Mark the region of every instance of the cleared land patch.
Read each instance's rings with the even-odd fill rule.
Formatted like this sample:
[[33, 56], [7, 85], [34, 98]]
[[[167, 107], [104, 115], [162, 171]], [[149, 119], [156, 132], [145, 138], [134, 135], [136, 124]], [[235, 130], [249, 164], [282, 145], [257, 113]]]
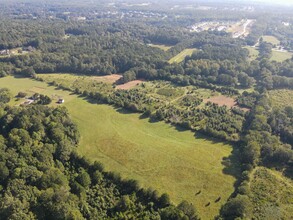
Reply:
[[173, 47], [171, 46], [164, 45], [158, 44], [148, 44], [148, 46], [155, 48], [162, 49], [160, 50], [167, 51]]
[[98, 82], [110, 83], [112, 84], [116, 82], [123, 77], [121, 76], [123, 75], [115, 74], [110, 74], [112, 75], [101, 76], [97, 76], [91, 77], [95, 80], [100, 81]]
[[218, 96], [214, 96], [210, 98], [206, 99], [203, 100], [204, 103], [211, 102], [219, 105], [220, 106], [227, 106], [229, 108], [237, 107], [242, 110], [246, 112], [250, 110], [251, 109], [240, 107], [239, 107], [235, 98], [229, 97], [222, 95]]
[[135, 80], [128, 82], [124, 84], [117, 85], [116, 88], [117, 89], [127, 90], [135, 87], [144, 82], [143, 80]]
[[[107, 170], [119, 172], [124, 177], [137, 179], [142, 186], [157, 189], [161, 192], [166, 192], [170, 194], [172, 200], [177, 203], [182, 200], [185, 199], [193, 203], [198, 209], [202, 219], [211, 219], [218, 214], [220, 208], [234, 190], [233, 186], [235, 179], [232, 175], [227, 173], [237, 173], [237, 170], [231, 162], [225, 158], [229, 157], [233, 148], [227, 144], [209, 140], [204, 136], [197, 135], [194, 138], [194, 133], [190, 131], [183, 131], [163, 122], [151, 123], [146, 119], [141, 119], [139, 114], [132, 114], [121, 110], [117, 110], [110, 106], [106, 105], [102, 105], [92, 104], [74, 95], [67, 91], [59, 90], [52, 86], [48, 86], [46, 83], [24, 78], [5, 77], [0, 79], [0, 87], [8, 87], [15, 95], [20, 91], [25, 91], [35, 87], [40, 87], [44, 89], [42, 93], [47, 95], [54, 94], [60, 94], [65, 100], [65, 105], [68, 109], [71, 116], [78, 126], [81, 134], [81, 141], [78, 150], [79, 153], [93, 160], [98, 160], [105, 164]], [[222, 199], [218, 203], [214, 202], [220, 195]], [[227, 168], [223, 163], [230, 164]], [[209, 206], [205, 206], [208, 202], [212, 203]], [[196, 195], [200, 190], [200, 194]]]
[[181, 52], [177, 55], [172, 58], [168, 61], [170, 64], [173, 63], [178, 63], [182, 62], [185, 58], [186, 56], [190, 56], [198, 49], [194, 49], [194, 48], [192, 49], [186, 49]]
[[216, 96], [206, 99], [204, 99], [204, 101], [205, 103], [210, 102], [217, 104], [220, 106], [224, 106], [225, 105], [230, 108], [235, 107], [237, 103], [235, 99], [233, 98], [221, 95], [220, 96]]

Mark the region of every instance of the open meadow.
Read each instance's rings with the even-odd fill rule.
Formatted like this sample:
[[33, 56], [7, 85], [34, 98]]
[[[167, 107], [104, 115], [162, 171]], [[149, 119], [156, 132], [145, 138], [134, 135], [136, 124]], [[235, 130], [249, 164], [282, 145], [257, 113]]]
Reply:
[[185, 49], [175, 56], [168, 61], [170, 64], [174, 63], [178, 63], [182, 62], [185, 58], [187, 56], [191, 56], [193, 53], [194, 51], [195, 53], [196, 49]]
[[253, 205], [253, 209], [254, 215], [257, 219], [293, 219], [293, 182], [291, 179], [287, 178], [280, 172], [276, 171], [263, 167], [257, 167], [252, 173], [250, 178], [251, 180], [249, 185], [252, 192], [250, 198]]
[[275, 36], [265, 35], [262, 37], [264, 39], [262, 40], [268, 43], [270, 43], [274, 45], [279, 45], [280, 43], [280, 42]]
[[272, 50], [272, 56], [270, 60], [276, 61], [278, 62], [282, 62], [288, 59], [291, 59], [293, 55], [293, 53], [285, 51], [280, 51]]
[[[49, 86], [45, 83], [25, 78], [15, 78], [10, 76], [0, 79], [0, 87], [8, 87], [15, 96], [19, 91], [28, 92], [37, 92], [51, 96], [59, 96], [65, 99], [65, 105], [74, 121], [78, 126], [81, 136], [80, 146], [78, 148], [78, 152], [93, 161], [98, 160], [105, 165], [106, 170], [118, 172], [125, 178], [132, 178], [138, 180], [141, 186], [156, 189], [161, 193], [167, 192], [175, 203], [186, 200], [194, 204], [198, 210], [202, 219], [211, 219], [218, 214], [221, 207], [233, 192], [237, 173], [237, 169], [233, 159], [229, 160], [232, 150], [231, 145], [216, 141], [190, 131], [183, 130], [162, 122], [150, 123], [148, 118], [143, 118], [138, 114], [131, 113], [108, 105], [100, 105], [92, 103], [69, 92], [57, 89], [53, 86]], [[214, 201], [221, 197], [219, 202]], [[13, 104], [17, 104], [14, 99]]]
[[269, 91], [269, 96], [273, 107], [282, 108], [289, 106], [293, 107], [293, 91], [291, 90], [283, 89], [279, 89], [277, 90], [273, 90]]

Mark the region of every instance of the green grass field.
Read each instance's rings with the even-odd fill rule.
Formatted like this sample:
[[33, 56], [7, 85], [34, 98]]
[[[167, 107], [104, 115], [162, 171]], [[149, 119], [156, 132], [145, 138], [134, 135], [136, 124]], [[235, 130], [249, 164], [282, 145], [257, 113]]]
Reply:
[[277, 61], [278, 62], [282, 62], [288, 59], [291, 59], [293, 54], [293, 53], [289, 52], [274, 51], [273, 49], [272, 54], [271, 60]]
[[[139, 114], [132, 114], [128, 112], [117, 110], [110, 106], [93, 104], [66, 91], [58, 90], [44, 83], [24, 78], [5, 77], [0, 79], [0, 87], [8, 87], [15, 95], [20, 91], [36, 91], [48, 95], [55, 95], [62, 96], [65, 100], [65, 105], [68, 109], [71, 116], [77, 124], [81, 134], [81, 139], [78, 152], [92, 160], [98, 160], [102, 162], [108, 171], [114, 171], [120, 173], [123, 177], [137, 179], [142, 186], [157, 189], [160, 193], [167, 192], [170, 196], [173, 202], [177, 203], [185, 199], [194, 204], [197, 208], [202, 219], [211, 219], [218, 214], [220, 208], [234, 190], [235, 175], [238, 171], [231, 162], [223, 159], [231, 154], [232, 149], [230, 145], [213, 141], [199, 135], [195, 137], [193, 132], [178, 130], [174, 127], [163, 122], [151, 123], [146, 119], [141, 119]], [[219, 203], [214, 202], [220, 195], [222, 199]], [[194, 195], [200, 190], [200, 195]], [[210, 206], [204, 206], [210, 201]]]
[[280, 41], [274, 36], [266, 35], [262, 37], [264, 42], [270, 43], [274, 45], [279, 45], [280, 43]]
[[254, 60], [258, 58], [259, 54], [259, 52], [256, 48], [248, 46], [244, 47], [246, 49], [249, 51], [249, 58], [250, 60]]
[[293, 91], [291, 90], [284, 89], [280, 89], [278, 90], [273, 90], [269, 91], [269, 96], [273, 106], [279, 108], [283, 108], [287, 106], [292, 106], [293, 108]]
[[[272, 50], [272, 58], [271, 56], [270, 60], [280, 62], [282, 62], [288, 59], [292, 58], [293, 54], [293, 53], [289, 52], [285, 52]], [[249, 53], [249, 58], [250, 60], [254, 60], [258, 58], [259, 54], [259, 52], [257, 48], [247, 46], [243, 48], [245, 48], [248, 49]]]
[[148, 46], [160, 49], [164, 51], [167, 51], [173, 47], [171, 46], [156, 44], [148, 44]]
[[253, 172], [251, 176], [250, 186], [251, 194], [250, 198], [254, 207], [253, 212], [255, 219], [293, 219], [293, 181], [283, 176], [282, 173], [275, 171], [262, 167], [257, 167]]
[[[33, 80], [26, 78], [16, 78], [9, 76], [10, 77], [0, 78], [0, 87], [5, 87], [10, 89], [14, 96], [16, 96], [18, 92], [24, 92], [28, 94], [28, 96], [35, 94], [33, 93], [38, 93], [48, 95], [52, 100], [51, 106], [58, 106], [57, 102], [59, 98], [61, 98], [65, 99], [65, 102], [70, 101], [75, 98], [74, 96], [70, 95], [70, 92], [64, 91], [48, 85], [45, 83], [34, 80]], [[13, 98], [11, 102], [14, 105], [18, 105], [24, 102], [26, 100], [22, 99]]]
[[196, 49], [186, 49], [184, 50], [177, 55], [170, 59], [169, 61], [170, 65], [172, 63], [178, 63], [182, 62], [185, 58], [187, 56], [191, 56]]

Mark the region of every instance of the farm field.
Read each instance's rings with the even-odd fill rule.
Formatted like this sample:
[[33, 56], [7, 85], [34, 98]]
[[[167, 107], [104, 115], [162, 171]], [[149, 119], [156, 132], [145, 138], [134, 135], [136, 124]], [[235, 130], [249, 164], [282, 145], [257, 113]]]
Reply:
[[293, 107], [293, 91], [291, 90], [284, 89], [281, 89], [277, 90], [273, 90], [269, 91], [269, 96], [272, 102], [272, 105], [275, 107], [279, 108], [283, 108], [289, 105]]
[[183, 61], [184, 60], [186, 56], [191, 56], [194, 51], [196, 51], [196, 49], [186, 49], [184, 50], [177, 55], [172, 58], [167, 62], [172, 63], [179, 63]]
[[155, 48], [162, 49], [160, 50], [167, 51], [173, 47], [171, 46], [164, 45], [154, 44], [148, 44], [148, 46]]
[[264, 39], [262, 40], [268, 43], [270, 43], [274, 45], [279, 45], [280, 43], [280, 42], [276, 37], [268, 35], [264, 35], [262, 38]]
[[278, 62], [282, 62], [288, 59], [292, 58], [293, 53], [289, 52], [278, 51], [272, 50], [272, 55], [271, 60], [277, 61]]
[[[56, 89], [52, 86], [48, 86], [46, 83], [24, 78], [5, 77], [0, 79], [0, 87], [8, 87], [15, 95], [20, 91], [40, 92], [41, 94], [62, 96], [65, 100], [65, 105], [68, 109], [73, 119], [78, 125], [81, 135], [81, 140], [78, 152], [92, 160], [99, 160], [104, 164], [107, 170], [120, 173], [123, 177], [137, 179], [142, 186], [158, 189], [160, 193], [168, 192], [173, 202], [177, 203], [184, 199], [194, 204], [197, 208], [202, 219], [211, 219], [218, 214], [220, 207], [228, 198], [234, 190], [235, 174], [237, 174], [237, 169], [232, 162], [224, 158], [231, 156], [232, 146], [212, 140], [200, 135], [195, 135], [190, 131], [183, 131], [163, 122], [151, 123], [146, 119], [141, 119], [140, 114], [134, 114], [106, 105], [93, 104], [66, 91]], [[215, 200], [221, 196], [221, 200], [217, 204]], [[206, 206], [209, 201], [210, 205]]]

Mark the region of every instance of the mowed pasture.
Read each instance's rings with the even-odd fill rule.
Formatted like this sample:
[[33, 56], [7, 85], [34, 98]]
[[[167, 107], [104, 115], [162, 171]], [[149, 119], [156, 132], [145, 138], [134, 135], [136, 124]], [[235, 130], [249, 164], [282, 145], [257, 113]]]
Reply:
[[195, 48], [191, 49], [186, 49], [181, 52], [172, 58], [168, 61], [170, 64], [174, 63], [178, 63], [182, 62], [185, 58], [186, 56], [190, 56], [198, 49], [194, 49]]
[[[97, 160], [102, 162], [105, 166], [106, 170], [118, 172], [125, 178], [132, 178], [138, 180], [141, 186], [156, 189], [161, 193], [167, 192], [173, 202], [178, 203], [183, 200], [187, 200], [196, 206], [202, 219], [211, 219], [218, 214], [219, 210], [234, 190], [233, 186], [236, 180], [234, 176], [238, 171], [234, 164], [224, 159], [231, 155], [232, 149], [231, 145], [215, 141], [189, 131], [182, 130], [163, 122], [150, 123], [148, 119], [142, 119], [140, 115], [132, 113], [106, 105], [93, 104], [66, 91], [56, 89], [52, 86], [48, 86], [46, 83], [24, 78], [5, 77], [0, 79], [0, 87], [8, 87], [15, 95], [20, 91], [28, 91], [37, 88], [45, 95], [57, 94], [65, 99], [65, 105], [74, 121], [78, 126], [81, 136], [80, 146], [78, 148], [78, 152], [93, 161]], [[222, 197], [219, 202], [214, 202], [218, 197]]]

